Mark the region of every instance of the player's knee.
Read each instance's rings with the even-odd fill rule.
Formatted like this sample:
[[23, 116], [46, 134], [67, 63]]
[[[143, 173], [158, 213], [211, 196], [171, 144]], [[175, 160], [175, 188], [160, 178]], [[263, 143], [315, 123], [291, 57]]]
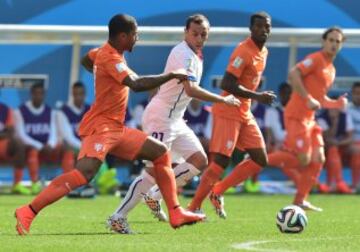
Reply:
[[230, 159], [229, 157], [219, 154], [215, 154], [213, 157], [213, 161], [218, 165], [222, 167], [224, 169], [229, 165]]
[[186, 162], [190, 163], [191, 164], [199, 170], [201, 171], [205, 169], [208, 165], [208, 161], [207, 157], [205, 153], [198, 151], [200, 152], [197, 152], [187, 159]]
[[156, 155], [157, 153], [156, 157], [157, 156], [156, 160], [159, 157], [163, 156], [164, 154], [169, 155], [171, 154], [166, 152], [168, 152], [168, 150], [167, 146], [163, 143], [159, 142], [156, 147]]
[[268, 165], [268, 159], [267, 155], [262, 156], [258, 157], [254, 160], [253, 161], [259, 165], [259, 166], [264, 167]]
[[95, 158], [91, 158], [85, 157], [78, 161], [76, 165], [76, 169], [78, 169], [86, 179], [87, 181], [91, 181], [92, 177], [93, 179], [98, 171], [98, 170], [102, 163], [101, 161]]

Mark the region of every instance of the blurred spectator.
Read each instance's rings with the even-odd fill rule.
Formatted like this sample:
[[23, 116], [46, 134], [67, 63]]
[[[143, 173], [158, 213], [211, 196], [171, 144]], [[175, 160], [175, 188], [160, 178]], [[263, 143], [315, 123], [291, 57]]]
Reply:
[[57, 121], [58, 129], [60, 134], [60, 138], [65, 142], [67, 148], [72, 153], [71, 156], [74, 156], [73, 150], [79, 151], [81, 144], [80, 138], [77, 132], [79, 123], [82, 119], [83, 115], [89, 110], [90, 106], [87, 104], [85, 104], [85, 97], [86, 93], [84, 84], [81, 82], [76, 82], [72, 87], [72, 102], [62, 105], [57, 114]]
[[323, 110], [317, 120], [322, 129], [325, 143], [325, 149], [326, 159], [325, 166], [327, 170], [327, 183], [319, 185], [319, 191], [325, 193], [333, 191], [333, 192], [344, 193], [351, 193], [352, 191], [343, 180], [342, 171], [343, 164], [342, 160], [346, 160], [349, 155], [349, 149], [353, 141], [353, 136], [354, 126], [351, 118], [348, 112], [335, 109], [329, 109], [327, 110]]
[[197, 136], [198, 137], [206, 152], [208, 153], [209, 141], [209, 140], [211, 136], [212, 118], [208, 107], [204, 106], [200, 101], [196, 99], [192, 99], [184, 115], [184, 119]]
[[265, 140], [267, 147], [267, 151], [270, 152], [280, 149], [283, 143], [286, 134], [284, 124], [283, 111], [290, 97], [292, 91], [291, 87], [288, 83], [284, 82], [280, 84], [278, 91], [280, 102], [281, 103], [274, 107], [268, 107], [265, 113], [264, 126], [266, 134], [265, 135]]
[[21, 184], [23, 169], [25, 165], [25, 147], [19, 139], [15, 137], [14, 131], [14, 127], [13, 114], [12, 110], [4, 104], [0, 102], [0, 161], [10, 161], [14, 166], [14, 179], [12, 191], [14, 193], [22, 194], [27, 195], [31, 194], [30, 190]]
[[354, 126], [354, 142], [351, 147], [350, 152], [351, 150], [351, 158], [350, 162], [351, 162], [350, 166], [352, 167], [352, 187], [360, 192], [360, 82], [355, 82], [352, 87], [352, 104], [350, 104], [348, 111], [352, 119]]
[[16, 129], [18, 135], [27, 148], [26, 154], [27, 163], [32, 183], [32, 193], [36, 194], [40, 192], [41, 188], [41, 184], [39, 180], [39, 154], [44, 160], [49, 160], [53, 155], [57, 143], [56, 130], [56, 113], [48, 105], [44, 104], [44, 100], [45, 90], [43, 84], [35, 84], [30, 88], [31, 99], [20, 106], [14, 113]]

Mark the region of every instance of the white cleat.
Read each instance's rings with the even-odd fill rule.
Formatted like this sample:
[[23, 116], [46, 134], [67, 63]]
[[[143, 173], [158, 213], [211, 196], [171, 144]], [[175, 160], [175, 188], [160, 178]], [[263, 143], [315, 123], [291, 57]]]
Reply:
[[151, 211], [151, 212], [155, 218], [162, 222], [167, 222], [168, 220], [166, 213], [162, 210], [160, 201], [152, 198], [146, 194], [144, 194], [144, 201]]
[[311, 211], [322, 212], [323, 210], [322, 208], [318, 207], [317, 207], [313, 205], [309, 202], [304, 200], [302, 203], [298, 204], [299, 207], [306, 211], [310, 210]]
[[214, 194], [212, 191], [209, 196], [210, 201], [211, 203], [214, 207], [217, 215], [221, 218], [226, 219], [227, 215], [224, 208], [224, 197], [221, 195]]
[[121, 234], [131, 234], [133, 233], [130, 229], [129, 225], [126, 218], [115, 218], [114, 216], [110, 216], [107, 221], [106, 223], [108, 228], [112, 231]]

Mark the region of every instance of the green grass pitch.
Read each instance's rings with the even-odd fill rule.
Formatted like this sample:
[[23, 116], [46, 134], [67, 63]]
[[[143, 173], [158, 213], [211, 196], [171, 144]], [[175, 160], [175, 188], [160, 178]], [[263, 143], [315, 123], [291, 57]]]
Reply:
[[[308, 213], [309, 225], [302, 234], [283, 234], [279, 232], [275, 224], [275, 216], [278, 210], [291, 202], [291, 196], [238, 195], [225, 197], [225, 205], [228, 215], [226, 220], [218, 219], [208, 202], [204, 205], [209, 221], [176, 230], [171, 229], [167, 223], [161, 223], [155, 220], [143, 204], [139, 205], [129, 216], [130, 227], [139, 233], [135, 235], [122, 235], [114, 234], [105, 229], [104, 221], [118, 205], [119, 199], [111, 196], [101, 197], [91, 200], [78, 200], [64, 199], [42, 211], [32, 225], [31, 235], [24, 237], [19, 237], [15, 233], [13, 213], [15, 208], [30, 201], [31, 197], [11, 196], [0, 196], [0, 251], [30, 251], [34, 252], [45, 251], [159, 251], [263, 251], [334, 251], [338, 252], [349, 251], [360, 251], [360, 196], [310, 196], [311, 202], [324, 208], [324, 213]], [[181, 198], [182, 205], [186, 205], [190, 199]]]

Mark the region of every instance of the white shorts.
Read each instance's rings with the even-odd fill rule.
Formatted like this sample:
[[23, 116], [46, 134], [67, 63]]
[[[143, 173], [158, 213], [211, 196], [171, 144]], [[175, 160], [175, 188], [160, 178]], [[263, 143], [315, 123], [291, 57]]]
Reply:
[[198, 138], [192, 130], [191, 130], [183, 119], [175, 121], [169, 122], [163, 122], [156, 119], [153, 114], [145, 113], [143, 119], [142, 126], [144, 132], [153, 137], [161, 141], [170, 149], [173, 163], [180, 163], [186, 160], [195, 153], [199, 151], [206, 155], [204, 150]]

